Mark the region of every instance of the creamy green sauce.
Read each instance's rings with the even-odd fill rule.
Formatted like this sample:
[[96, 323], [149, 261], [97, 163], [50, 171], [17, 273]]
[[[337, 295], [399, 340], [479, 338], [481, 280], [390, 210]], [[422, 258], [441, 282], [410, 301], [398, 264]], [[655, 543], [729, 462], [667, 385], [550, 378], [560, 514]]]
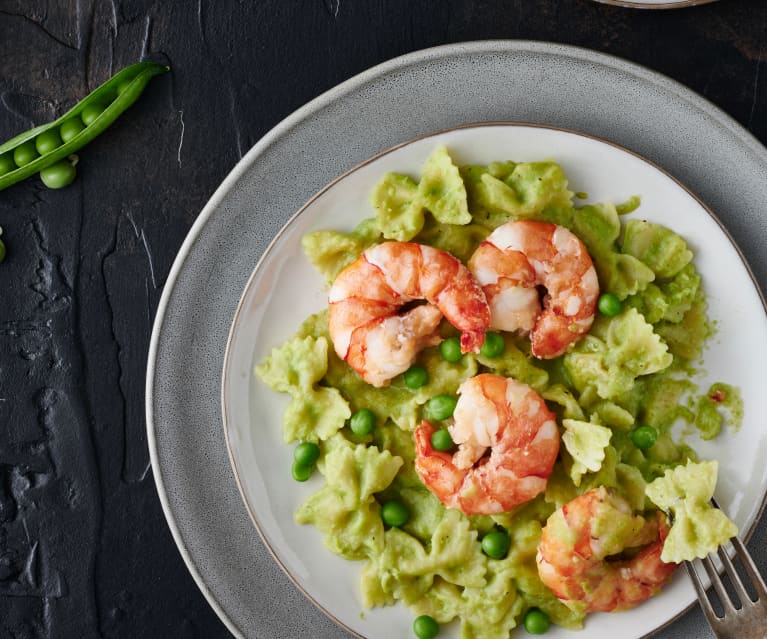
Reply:
[[[329, 283], [368, 246], [390, 239], [431, 244], [467, 261], [479, 243], [495, 228], [511, 219], [535, 219], [565, 225], [582, 239], [593, 259], [602, 290], [620, 298], [623, 309], [617, 317], [598, 316], [591, 331], [566, 354], [549, 362], [533, 358], [527, 337], [504, 333], [504, 352], [495, 359], [469, 353], [453, 364], [442, 359], [437, 346], [422, 350], [416, 362], [428, 371], [428, 384], [413, 391], [398, 375], [386, 389], [369, 386], [336, 355], [329, 340], [326, 310], [307, 319], [292, 340], [274, 350], [255, 371], [268, 386], [292, 396], [283, 420], [285, 443], [307, 440], [319, 443], [322, 452], [318, 467], [326, 482], [296, 512], [296, 522], [319, 527], [329, 550], [347, 559], [361, 561], [361, 594], [364, 608], [405, 603], [416, 614], [429, 614], [442, 624], [458, 618], [463, 638], [505, 639], [530, 607], [541, 608], [555, 623], [572, 629], [582, 626], [583, 611], [566, 607], [539, 580], [535, 558], [542, 527], [556, 509], [594, 486], [609, 486], [620, 492], [639, 513], [651, 506], [645, 496], [645, 485], [696, 456], [692, 446], [672, 434], [675, 423], [695, 424], [702, 439], [717, 437], [724, 422], [736, 429], [744, 412], [738, 389], [719, 383], [700, 396], [692, 379], [709, 330], [703, 289], [685, 240], [668, 228], [631, 218], [624, 224], [620, 218], [640, 206], [638, 195], [615, 207], [609, 202], [576, 207], [561, 168], [555, 162], [494, 162], [484, 166], [455, 167], [446, 149], [439, 147], [426, 163], [420, 182], [398, 174], [385, 174], [371, 195], [375, 217], [365, 220], [351, 233], [327, 230], [306, 235], [303, 250]], [[540, 393], [571, 434], [562, 449], [544, 494], [506, 514], [469, 517], [444, 507], [419, 479], [414, 468], [413, 431], [425, 415], [425, 405], [434, 395], [454, 394], [461, 382], [481, 372], [492, 372], [524, 381]], [[509, 533], [512, 544], [506, 559], [490, 559], [480, 551], [480, 539], [499, 525]], [[381, 505], [390, 500], [401, 501], [410, 511], [409, 521], [398, 529], [382, 524]], [[377, 426], [370, 435], [357, 436], [348, 428], [349, 415], [363, 407], [375, 413]], [[654, 445], [642, 451], [632, 442], [631, 431], [640, 424], [654, 425], [659, 435]], [[458, 333], [444, 321], [441, 335], [446, 338]]]

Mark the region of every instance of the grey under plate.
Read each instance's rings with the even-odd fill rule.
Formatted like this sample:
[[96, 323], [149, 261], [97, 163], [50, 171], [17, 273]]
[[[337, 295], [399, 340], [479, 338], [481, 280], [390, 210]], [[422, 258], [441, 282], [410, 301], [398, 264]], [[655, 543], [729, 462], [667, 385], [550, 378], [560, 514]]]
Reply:
[[[585, 132], [620, 144], [659, 164], [696, 193], [719, 217], [746, 255], [761, 289], [767, 277], [764, 243], [767, 233], [767, 150], [731, 118], [679, 84], [636, 65], [592, 51], [558, 45], [518, 41], [497, 41], [453, 45], [417, 52], [378, 66], [328, 91], [286, 119], [254, 146], [214, 195], [194, 225], [175, 262], [156, 319], [147, 378], [147, 418], [154, 473], [165, 512], [179, 548], [204, 594], [233, 633], [246, 638], [345, 637], [349, 636], [312, 605], [279, 569], [253, 527], [236, 487], [226, 451], [220, 412], [220, 381], [223, 356], [230, 323], [245, 283], [262, 252], [284, 223], [310, 196], [338, 175], [380, 151], [417, 135], [461, 124], [483, 121], [513, 121], [542, 123]], [[661, 631], [660, 637], [712, 637], [698, 609]], [[767, 562], [767, 528], [762, 521], [751, 545], [763, 570]]]

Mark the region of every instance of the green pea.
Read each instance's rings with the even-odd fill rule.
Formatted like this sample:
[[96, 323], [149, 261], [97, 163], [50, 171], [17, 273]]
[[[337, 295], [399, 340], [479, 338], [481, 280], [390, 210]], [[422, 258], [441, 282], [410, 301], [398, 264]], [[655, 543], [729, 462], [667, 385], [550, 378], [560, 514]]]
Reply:
[[118, 96], [122, 94], [130, 85], [134, 78], [128, 78], [119, 83], [116, 89], [116, 92]]
[[604, 315], [611, 317], [617, 316], [621, 311], [621, 302], [613, 293], [603, 293], [598, 300], [598, 310]]
[[7, 253], [5, 244], [1, 239], [0, 242], [0, 263], [2, 263], [5, 259]]
[[431, 443], [433, 448], [438, 451], [449, 451], [454, 447], [454, 443], [448, 429], [438, 429], [433, 432], [431, 438]]
[[457, 337], [451, 337], [440, 343], [440, 353], [443, 359], [449, 362], [453, 363], [457, 362], [461, 359], [463, 354], [461, 350], [460, 339]]
[[62, 123], [59, 129], [59, 134], [63, 142], [66, 143], [70, 141], [86, 128], [81, 120], [77, 118], [72, 118]]
[[50, 129], [40, 133], [35, 139], [35, 146], [38, 153], [42, 155], [49, 153], [62, 145], [62, 139], [56, 129]]
[[17, 167], [21, 167], [35, 160], [39, 155], [36, 149], [34, 139], [25, 142], [15, 148], [13, 152], [13, 160]]
[[507, 532], [503, 530], [496, 530], [487, 534], [482, 538], [481, 543], [482, 551], [489, 557], [493, 559], [501, 559], [505, 558], [510, 547], [510, 538]]
[[350, 427], [353, 433], [360, 436], [368, 435], [372, 432], [375, 426], [376, 422], [375, 414], [370, 409], [364, 408], [366, 409], [361, 409], [352, 414], [350, 421]]
[[647, 425], [643, 425], [635, 428], [631, 431], [630, 436], [632, 441], [636, 447], [643, 450], [651, 447], [656, 443], [658, 436], [658, 432], [654, 427]]
[[421, 615], [414, 620], [413, 627], [413, 631], [417, 639], [434, 639], [438, 634], [440, 629], [437, 621], [428, 615]]
[[452, 416], [457, 403], [456, 397], [450, 395], [442, 394], [434, 397], [429, 400], [426, 405], [426, 412], [429, 418], [437, 420], [445, 420]]
[[82, 122], [87, 126], [91, 125], [100, 115], [106, 108], [106, 105], [98, 103], [92, 103], [86, 105], [81, 112], [80, 115]]
[[423, 387], [428, 383], [429, 379], [428, 373], [424, 367], [417, 365], [413, 365], [404, 373], [403, 378], [405, 385], [409, 388], [414, 390]]
[[307, 481], [311, 477], [314, 468], [313, 465], [307, 465], [294, 460], [292, 467], [292, 475], [295, 480], [301, 482]]
[[12, 157], [12, 153], [9, 152], [4, 154], [0, 155], [0, 176], [10, 172], [16, 169], [16, 165]]
[[305, 466], [313, 466], [317, 461], [320, 455], [320, 447], [315, 443], [306, 441], [298, 444], [295, 448], [293, 453], [294, 461]]
[[45, 186], [51, 189], [58, 189], [63, 188], [69, 185], [74, 181], [77, 172], [73, 162], [65, 159], [41, 170], [40, 175], [41, 180]]
[[481, 355], [490, 358], [495, 358], [502, 354], [505, 348], [505, 344], [503, 336], [499, 333], [493, 332], [489, 332], [485, 335], [485, 339], [480, 351]]
[[410, 515], [408, 508], [402, 503], [398, 501], [390, 501], [383, 504], [381, 508], [381, 517], [384, 523], [385, 524], [391, 527], [400, 527], [408, 522]]
[[549, 615], [537, 608], [530, 608], [525, 615], [524, 620], [524, 624], [526, 631], [530, 634], [544, 634], [549, 629], [550, 623]]

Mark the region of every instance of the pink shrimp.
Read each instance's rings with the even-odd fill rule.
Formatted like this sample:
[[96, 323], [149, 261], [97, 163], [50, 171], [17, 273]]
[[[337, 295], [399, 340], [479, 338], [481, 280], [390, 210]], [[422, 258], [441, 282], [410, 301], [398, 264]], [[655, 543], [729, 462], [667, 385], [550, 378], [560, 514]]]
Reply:
[[[469, 262], [469, 267], [482, 285], [491, 309], [491, 328], [507, 331], [530, 332], [533, 356], [544, 359], [556, 358], [589, 330], [593, 322], [599, 293], [598, 279], [590, 256], [585, 246], [573, 233], [564, 227], [549, 223], [522, 220], [509, 222], [494, 230], [478, 247]], [[538, 285], [546, 289], [542, 309], [539, 298]]]
[[460, 509], [466, 514], [490, 514], [504, 512], [533, 498], [544, 491], [559, 450], [559, 434], [555, 419], [542, 398], [530, 387], [513, 379], [486, 373], [467, 379], [459, 389], [460, 396], [454, 412], [454, 424], [448, 429], [458, 448], [455, 453], [435, 451], [431, 443], [431, 436], [435, 429], [427, 420], [415, 431], [416, 460], [415, 468], [424, 484], [448, 507]]
[[[489, 308], [483, 291], [470, 271], [455, 257], [444, 251], [416, 243], [386, 242], [370, 248], [338, 275], [329, 292], [329, 331], [336, 353], [343, 359], [367, 382], [378, 387], [387, 385], [392, 378], [408, 369], [421, 349], [439, 343], [438, 326], [443, 316], [461, 332], [461, 352], [479, 352], [490, 320]], [[415, 300], [424, 300], [428, 302], [398, 314], [400, 307]]]
[[[546, 586], [570, 608], [586, 612], [608, 612], [630, 609], [658, 592], [676, 570], [677, 564], [663, 562], [660, 557], [669, 526], [664, 515], [659, 510], [650, 519], [633, 514], [630, 505], [612, 489], [599, 487], [583, 494], [566, 504], [549, 517], [543, 530], [536, 559], [539, 575]], [[643, 547], [638, 553], [629, 559], [607, 559], [627, 549]]]

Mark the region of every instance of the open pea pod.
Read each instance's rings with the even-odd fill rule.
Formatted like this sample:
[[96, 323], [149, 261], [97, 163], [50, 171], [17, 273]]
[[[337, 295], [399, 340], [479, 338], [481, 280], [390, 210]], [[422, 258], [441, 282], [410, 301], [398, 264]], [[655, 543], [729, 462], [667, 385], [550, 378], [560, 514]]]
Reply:
[[[80, 149], [104, 131], [128, 108], [139, 98], [151, 78], [168, 71], [169, 67], [152, 62], [146, 61], [134, 64], [122, 70], [92, 92], [61, 117], [54, 121], [31, 129], [14, 137], [0, 146], [0, 160], [12, 160], [14, 151], [22, 145], [36, 139], [40, 134], [52, 130], [58, 130], [63, 123], [76, 119], [82, 122], [84, 128], [78, 133], [52, 150], [37, 157], [22, 166], [17, 166], [13, 163], [14, 168], [0, 175], [0, 191], [66, 158]], [[91, 118], [87, 118], [88, 122], [82, 120], [83, 111], [98, 114]]]

